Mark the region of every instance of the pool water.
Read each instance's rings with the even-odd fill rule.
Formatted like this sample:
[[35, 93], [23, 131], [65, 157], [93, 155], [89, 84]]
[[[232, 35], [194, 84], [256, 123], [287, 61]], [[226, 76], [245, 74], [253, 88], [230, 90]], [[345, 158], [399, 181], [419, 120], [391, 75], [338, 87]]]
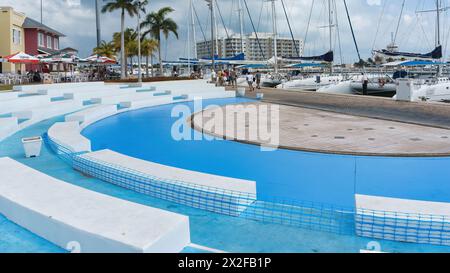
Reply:
[[[332, 155], [286, 150], [278, 150], [270, 152], [261, 151], [259, 146], [221, 140], [176, 141], [171, 135], [172, 127], [179, 117], [171, 117], [171, 111], [175, 105], [166, 105], [116, 115], [91, 125], [82, 132], [90, 139], [94, 150], [109, 149], [129, 156], [176, 167], [213, 174], [256, 181], [258, 200], [289, 200], [313, 202], [319, 204], [330, 204], [337, 207], [353, 209], [355, 205], [354, 193], [430, 201], [450, 202], [450, 183], [440, 183], [450, 175], [450, 158], [393, 158]], [[242, 103], [250, 100], [239, 98], [203, 101], [203, 106]], [[190, 135], [194, 135], [193, 129], [186, 125]], [[193, 103], [187, 103], [193, 112]]]

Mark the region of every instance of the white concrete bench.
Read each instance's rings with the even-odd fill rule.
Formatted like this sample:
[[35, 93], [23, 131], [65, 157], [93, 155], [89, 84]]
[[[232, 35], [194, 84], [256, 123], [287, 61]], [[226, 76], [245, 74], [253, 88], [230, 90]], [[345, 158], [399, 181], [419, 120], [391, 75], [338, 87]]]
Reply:
[[87, 253], [156, 253], [160, 252], [175, 253], [179, 252], [190, 243], [189, 219], [185, 216], [142, 205], [94, 192], [56, 179], [28, 167], [9, 158], [0, 158], [0, 175], [2, 179], [0, 186], [0, 212], [12, 221], [51, 242], [63, 248], [70, 246], [79, 246], [81, 251]]
[[[84, 173], [104, 180], [108, 182], [146, 194], [153, 195], [160, 198], [190, 206], [207, 210], [236, 216], [243, 212], [256, 198], [256, 183], [251, 181], [220, 176], [203, 173], [172, 167], [138, 159], [117, 153], [110, 150], [103, 150], [81, 155], [74, 165], [74, 168]], [[147, 192], [156, 183], [161, 183], [167, 187], [160, 188], [156, 185], [158, 189], [156, 194]], [[120, 179], [114, 177], [114, 171], [122, 173]], [[127, 176], [123, 173], [128, 173], [130, 180], [127, 182]]]
[[450, 203], [413, 200], [363, 195], [355, 194], [356, 207], [355, 222], [356, 232], [359, 236], [407, 242], [416, 243], [427, 243], [443, 245], [450, 245]]
[[0, 90], [0, 101], [15, 99], [17, 99], [19, 94], [18, 92], [1, 92]]
[[28, 96], [26, 97], [21, 97], [16, 99], [6, 100], [0, 100], [0, 114], [10, 113], [18, 111], [27, 110], [29, 110], [35, 107], [38, 107], [50, 104], [51, 101], [49, 96]]
[[129, 101], [123, 101], [118, 104], [122, 108], [126, 108], [130, 110], [135, 110], [144, 108], [173, 103], [172, 96], [159, 96], [149, 99], [137, 99]]
[[7, 118], [0, 118], [0, 141], [4, 140], [5, 138], [10, 136], [16, 132], [17, 132], [19, 128], [18, 123], [18, 119], [15, 117], [11, 117]]
[[200, 99], [198, 98], [205, 99], [209, 99], [228, 98], [232, 98], [236, 97], [236, 92], [234, 91], [208, 91], [210, 92], [194, 93], [190, 93], [188, 94], [188, 98], [192, 100], [193, 99]]
[[126, 101], [139, 100], [150, 99], [154, 97], [154, 92], [139, 92], [135, 93], [129, 94], [124, 94], [94, 98], [91, 99], [91, 103], [98, 104], [118, 104], [121, 102]]
[[98, 98], [112, 96], [118, 95], [131, 94], [136, 93], [135, 89], [123, 89], [123, 90], [115, 88], [106, 88], [108, 89], [103, 89], [91, 91], [82, 91], [78, 90], [66, 91], [63, 95], [64, 99], [86, 100], [90, 100], [93, 98]]
[[52, 102], [45, 106], [31, 108], [30, 110], [24, 110], [20, 111], [12, 112], [12, 116], [16, 117], [20, 119], [31, 119], [35, 122], [41, 121], [50, 118], [78, 111], [84, 107], [81, 101], [69, 100], [71, 101], [64, 101]]
[[80, 83], [64, 83], [46, 84], [30, 85], [14, 86], [12, 90], [19, 91], [30, 93], [36, 92], [39, 90], [49, 89], [64, 88], [82, 87], [85, 86], [105, 86], [104, 82], [84, 82]]
[[111, 116], [117, 113], [117, 106], [115, 105], [100, 105], [96, 106], [90, 107], [84, 110], [68, 115], [65, 117], [65, 121], [69, 122], [73, 121], [81, 123], [83, 123], [83, 126], [86, 126], [104, 118]]
[[58, 144], [68, 149], [72, 152], [76, 153], [83, 152], [91, 152], [91, 141], [80, 134], [81, 129], [78, 122], [60, 122], [56, 123], [49, 128], [48, 133], [49, 138]]

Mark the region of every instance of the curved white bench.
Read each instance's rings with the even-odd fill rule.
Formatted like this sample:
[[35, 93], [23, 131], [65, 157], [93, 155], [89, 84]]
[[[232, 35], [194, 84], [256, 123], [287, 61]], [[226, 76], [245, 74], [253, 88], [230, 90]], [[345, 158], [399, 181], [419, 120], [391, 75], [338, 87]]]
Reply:
[[49, 138], [61, 145], [67, 148], [72, 152], [76, 153], [83, 152], [91, 152], [91, 141], [80, 134], [81, 129], [78, 122], [58, 122], [53, 125], [49, 128], [48, 133]]
[[355, 222], [356, 232], [359, 236], [399, 241], [415, 243], [427, 243], [450, 246], [450, 203], [412, 200], [355, 194], [356, 207]]
[[115, 94], [111, 96], [106, 96], [97, 98], [93, 98], [91, 99], [91, 103], [98, 104], [119, 104], [120, 102], [127, 101], [139, 100], [150, 99], [154, 97], [154, 92], [140, 92], [128, 94]]
[[0, 118], [0, 141], [10, 136], [19, 130], [18, 119], [15, 117], [10, 117], [8, 118]]
[[49, 96], [45, 96], [38, 95], [34, 96], [20, 97], [16, 99], [4, 100], [0, 100], [0, 114], [10, 113], [19, 111], [28, 110], [29, 110], [35, 107], [38, 107], [50, 104], [51, 100]]
[[21, 119], [31, 119], [36, 122], [47, 119], [52, 117], [59, 116], [69, 113], [73, 112], [78, 111], [84, 107], [82, 101], [70, 100], [68, 101], [64, 101], [52, 102], [47, 105], [39, 107], [31, 108], [30, 110], [26, 110], [14, 112], [13, 111], [12, 115]]
[[117, 106], [115, 105], [100, 105], [91, 107], [73, 114], [68, 115], [65, 117], [65, 121], [72, 122], [70, 121], [75, 121], [81, 123], [85, 126], [92, 123], [105, 118], [113, 115], [117, 113]]
[[18, 92], [1, 92], [0, 90], [0, 101], [6, 100], [17, 99], [19, 94]]
[[190, 93], [189, 92], [188, 97], [190, 100], [197, 99], [207, 99], [226, 98], [231, 98], [236, 97], [236, 92], [234, 91], [210, 91], [208, 92], [194, 93]]
[[51, 177], [28, 167], [9, 158], [0, 158], [0, 174], [2, 178], [0, 185], [0, 212], [12, 221], [64, 249], [72, 244], [81, 246], [81, 252], [92, 253], [100, 252], [105, 253], [178, 253], [190, 243], [189, 217], [138, 204], [87, 190]]
[[110, 88], [101, 90], [83, 91], [73, 91], [68, 90], [64, 92], [63, 97], [66, 99], [87, 100], [94, 98], [111, 96], [125, 94], [131, 94], [136, 92], [135, 89], [123, 89]]
[[162, 199], [189, 206], [233, 216], [238, 216], [248, 208], [256, 199], [256, 182], [214, 175], [192, 171], [159, 164], [131, 157], [108, 150], [103, 150], [80, 155], [74, 158], [73, 167], [84, 174], [115, 184], [119, 186]]
[[172, 96], [168, 95], [169, 96], [158, 96], [148, 99], [143, 99], [127, 101], [123, 101], [119, 103], [120, 107], [125, 108], [129, 110], [135, 110], [143, 108], [161, 105], [169, 104], [173, 103], [173, 101]]
[[64, 83], [44, 84], [30, 85], [14, 86], [13, 89], [15, 91], [20, 91], [28, 93], [34, 93], [38, 91], [38, 90], [42, 90], [50, 88], [68, 88], [73, 87], [94, 86], [105, 86], [104, 82], [83, 82], [81, 83]]

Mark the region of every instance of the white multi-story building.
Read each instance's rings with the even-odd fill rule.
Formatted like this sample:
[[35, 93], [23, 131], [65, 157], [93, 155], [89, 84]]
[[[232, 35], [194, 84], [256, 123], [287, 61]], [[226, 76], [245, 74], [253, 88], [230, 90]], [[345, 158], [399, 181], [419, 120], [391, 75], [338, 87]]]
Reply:
[[[258, 40], [256, 37], [256, 33], [245, 35], [243, 40], [244, 52], [247, 60], [258, 61], [264, 61], [274, 57], [274, 48], [273, 35], [266, 33], [258, 33]], [[218, 55], [222, 58], [230, 58], [242, 52], [242, 46], [240, 37], [235, 35], [229, 38], [224, 38], [218, 39]], [[292, 41], [292, 38], [278, 37], [277, 41], [278, 55], [280, 57], [297, 57], [297, 48], [300, 55], [303, 55], [303, 47], [304, 49], [303, 41], [299, 40]], [[200, 42], [197, 43], [197, 57], [202, 58], [211, 57], [211, 40]]]

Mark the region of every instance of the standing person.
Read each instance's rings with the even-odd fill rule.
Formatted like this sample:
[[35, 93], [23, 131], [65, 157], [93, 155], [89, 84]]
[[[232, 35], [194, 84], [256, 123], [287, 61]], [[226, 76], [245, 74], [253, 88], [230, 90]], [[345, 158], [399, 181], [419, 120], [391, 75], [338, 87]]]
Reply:
[[363, 75], [362, 79], [363, 95], [368, 95], [368, 83], [369, 83], [367, 75], [364, 73], [361, 74]]
[[261, 75], [260, 71], [257, 71], [256, 76], [256, 81], [257, 87], [255, 88], [260, 89], [261, 89], [261, 79], [262, 75]]
[[216, 83], [216, 74], [215, 70], [212, 70], [211, 75], [211, 83], [217, 84]]
[[236, 88], [237, 86], [237, 74], [235, 68], [233, 68], [230, 73], [230, 81], [233, 88]]
[[222, 70], [219, 70], [218, 74], [218, 78], [219, 86], [223, 86], [223, 84], [224, 74]]
[[246, 77], [247, 82], [249, 86], [250, 92], [253, 92], [254, 91], [254, 87], [253, 85], [254, 81], [254, 77], [253, 74], [249, 73], [248, 73]]

